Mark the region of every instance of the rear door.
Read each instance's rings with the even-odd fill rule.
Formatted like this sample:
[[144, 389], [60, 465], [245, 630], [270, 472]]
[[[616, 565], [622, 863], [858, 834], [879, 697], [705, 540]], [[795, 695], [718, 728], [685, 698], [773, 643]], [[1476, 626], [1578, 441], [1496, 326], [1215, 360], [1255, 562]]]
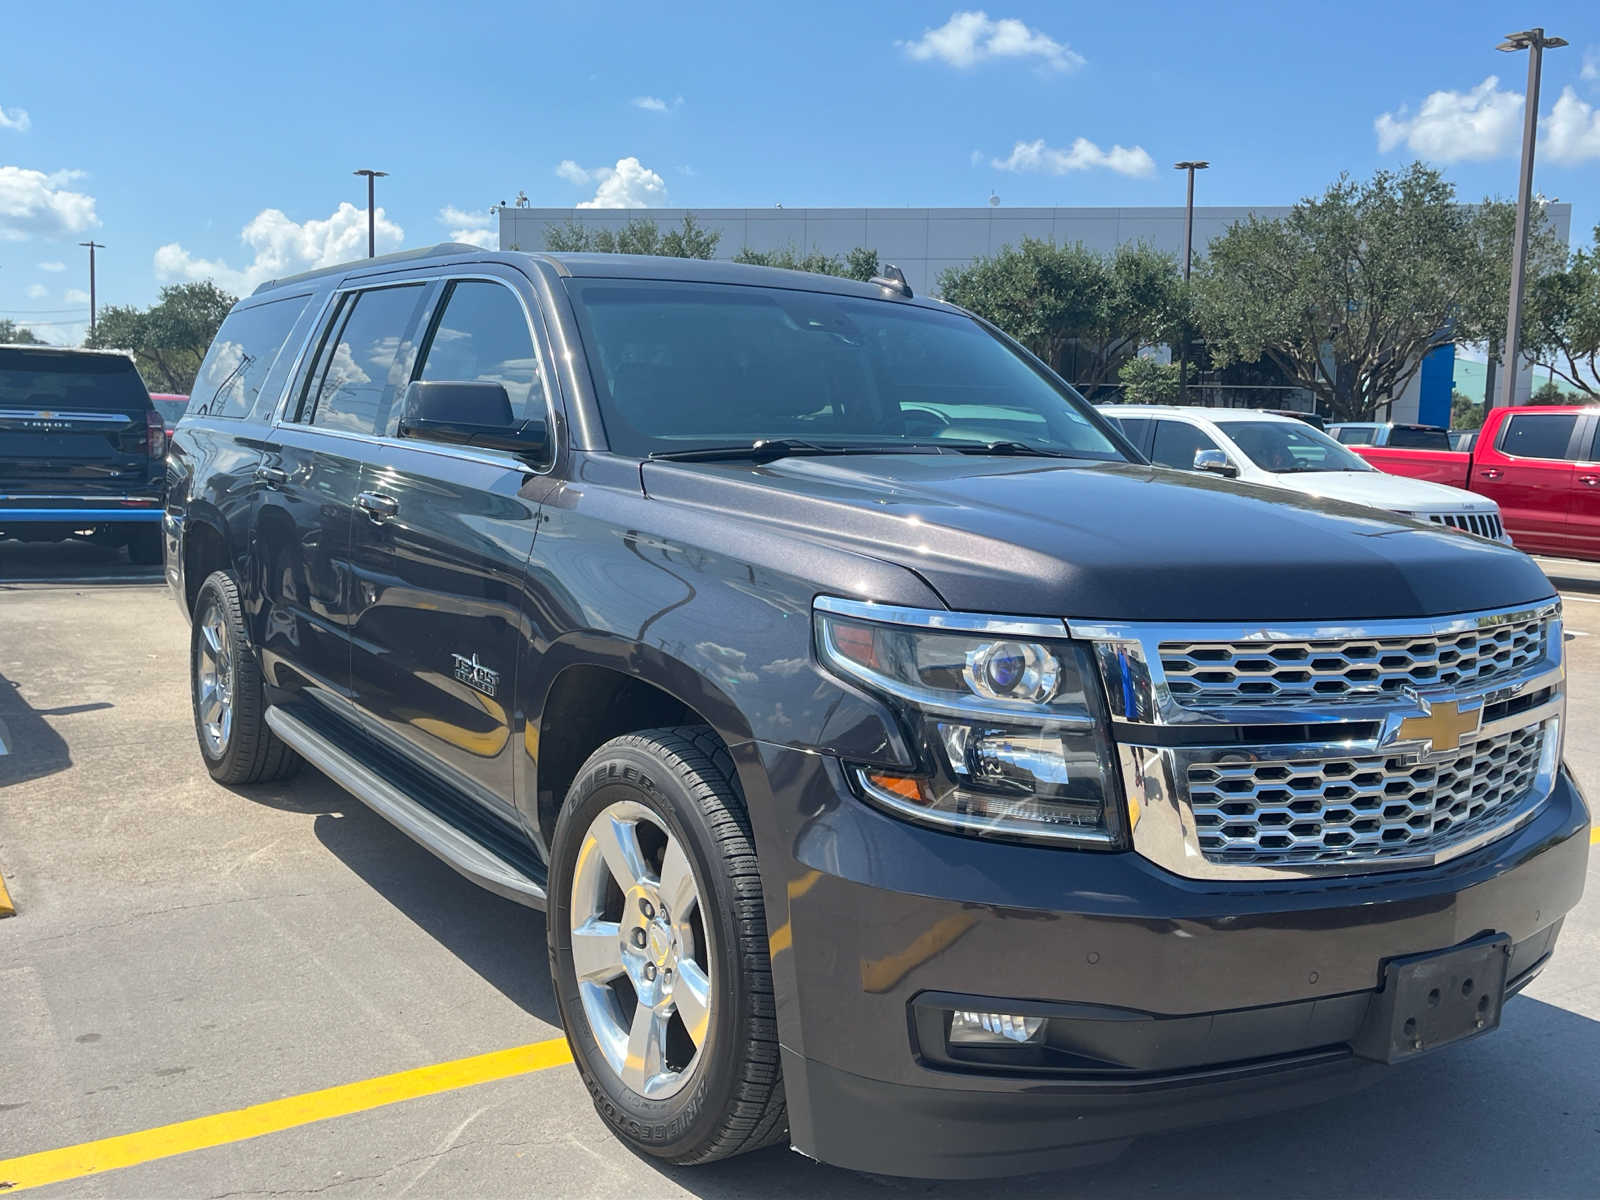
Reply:
[[1506, 528], [1517, 548], [1532, 552], [1560, 553], [1567, 540], [1568, 517], [1576, 478], [1576, 442], [1582, 411], [1564, 412], [1511, 412], [1504, 420], [1492, 444], [1480, 442], [1473, 455], [1470, 488], [1499, 503]]
[[[551, 489], [547, 461], [526, 462], [508, 452], [395, 437], [400, 413], [391, 411], [363, 471], [351, 555], [355, 577], [351, 672], [355, 699], [380, 736], [490, 809], [513, 814], [513, 765], [522, 727], [514, 684], [523, 644], [523, 580], [536, 532], [540, 500]], [[447, 280], [427, 329], [412, 377], [429, 382], [495, 382], [506, 388], [512, 426], [531, 418], [549, 423], [548, 375], [536, 302], [522, 277], [484, 265], [479, 276]]]
[[433, 289], [431, 284], [411, 283], [340, 290], [330, 300], [306, 365], [295, 380], [281, 421], [264, 433], [255, 477], [264, 491], [256, 511], [256, 567], [262, 579], [261, 654], [270, 681], [278, 687], [307, 694], [351, 720], [349, 630], [357, 594], [350, 560], [352, 523], [364, 465], [380, 423], [386, 419], [414, 358], [415, 332]]
[[1576, 463], [1568, 517], [1568, 541], [1571, 548], [1568, 553], [1594, 561], [1600, 561], [1600, 410], [1592, 410], [1587, 417], [1587, 429], [1580, 429], [1580, 460]]
[[[121, 354], [27, 348], [0, 348], [0, 495], [49, 496], [105, 500], [130, 494], [150, 494], [158, 482], [159, 456], [152, 456], [151, 400], [131, 358]], [[160, 451], [161, 434], [155, 433], [155, 450]]]

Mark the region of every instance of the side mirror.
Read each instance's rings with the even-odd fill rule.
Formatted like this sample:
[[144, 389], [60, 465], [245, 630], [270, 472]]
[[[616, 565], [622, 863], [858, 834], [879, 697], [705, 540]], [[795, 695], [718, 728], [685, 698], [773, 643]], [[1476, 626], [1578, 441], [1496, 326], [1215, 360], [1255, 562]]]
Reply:
[[1198, 471], [1213, 473], [1229, 478], [1236, 478], [1239, 473], [1238, 468], [1229, 459], [1224, 451], [1216, 449], [1200, 449], [1194, 453], [1193, 468]]
[[507, 392], [500, 383], [474, 381], [412, 381], [407, 387], [402, 399], [402, 413], [397, 432], [399, 437], [506, 451], [525, 458], [541, 458], [547, 449], [549, 433], [542, 418], [515, 421]]

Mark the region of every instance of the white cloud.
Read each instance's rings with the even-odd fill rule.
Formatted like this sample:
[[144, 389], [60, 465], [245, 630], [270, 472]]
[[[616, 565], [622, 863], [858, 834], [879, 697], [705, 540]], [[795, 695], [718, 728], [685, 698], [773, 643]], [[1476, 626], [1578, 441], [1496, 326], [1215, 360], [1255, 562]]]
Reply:
[[1553, 162], [1564, 165], [1573, 165], [1592, 159], [1600, 159], [1600, 112], [1592, 105], [1580, 99], [1573, 88], [1566, 86], [1551, 112], [1541, 123], [1540, 149]]
[[631, 101], [632, 105], [645, 111], [658, 112], [666, 112], [682, 104], [682, 96], [678, 97], [670, 104], [661, 98], [646, 95], [637, 97]]
[[63, 272], [66, 268], [66, 263], [59, 261], [45, 261], [37, 264], [38, 268], [43, 271], [53, 273]]
[[1128, 176], [1148, 176], [1154, 173], [1155, 165], [1150, 155], [1141, 146], [1125, 147], [1115, 144], [1107, 151], [1085, 138], [1080, 137], [1066, 150], [1047, 146], [1042, 138], [1029, 142], [1017, 141], [1009, 157], [991, 159], [991, 166], [996, 169], [1017, 172], [1042, 172], [1059, 175], [1074, 171], [1102, 168]]
[[64, 301], [68, 304], [87, 304], [90, 300], [90, 296], [88, 292], [84, 290], [75, 288], [68, 288], [63, 294]]
[[31, 120], [27, 111], [20, 108], [7, 109], [0, 105], [0, 129], [9, 129], [19, 132], [27, 132], [31, 125]]
[[84, 174], [79, 171], [61, 171], [49, 173], [13, 166], [0, 166], [0, 240], [20, 241], [34, 235], [52, 237], [79, 233], [99, 225], [93, 196], [69, 190], [67, 186]]
[[[367, 211], [344, 201], [330, 217], [297, 223], [277, 209], [264, 209], [241, 231], [241, 240], [254, 254], [252, 262], [238, 269], [222, 261], [195, 257], [176, 242], [161, 246], [154, 255], [155, 275], [163, 281], [211, 279], [227, 290], [244, 295], [264, 281], [323, 266], [329, 266], [362, 257], [366, 252]], [[379, 252], [399, 248], [405, 233], [380, 207], [376, 210], [375, 239]]]
[[1440, 162], [1484, 160], [1502, 156], [1517, 144], [1523, 113], [1523, 95], [1500, 89], [1498, 77], [1491, 75], [1475, 88], [1465, 92], [1442, 90], [1429, 94], [1413, 117], [1404, 106], [1379, 116], [1374, 123], [1380, 152], [1387, 153], [1403, 143], [1409, 150], [1425, 158]]
[[637, 157], [629, 156], [618, 160], [615, 167], [584, 168], [572, 160], [563, 160], [554, 170], [559, 177], [576, 186], [596, 185], [596, 193], [592, 199], [577, 203], [577, 208], [640, 208], [665, 206], [667, 199], [666, 184], [658, 173], [642, 165]]
[[993, 59], [1032, 59], [1050, 70], [1067, 71], [1083, 66], [1085, 59], [1068, 46], [1014, 18], [991, 19], [984, 11], [956, 11], [942, 27], [926, 29], [916, 40], [897, 42], [912, 59], [919, 61], [937, 60], [964, 70]]
[[1585, 49], [1579, 76], [1580, 80], [1587, 82], [1600, 81], [1600, 46], [1592, 46]]
[[36, 300], [41, 299], [48, 295], [49, 289], [43, 284], [36, 283], [29, 286], [26, 291], [27, 297], [31, 300]]
[[488, 212], [469, 212], [447, 204], [439, 211], [438, 220], [451, 228], [448, 236], [450, 241], [474, 245], [487, 249], [499, 249], [499, 232], [493, 228], [493, 218]]

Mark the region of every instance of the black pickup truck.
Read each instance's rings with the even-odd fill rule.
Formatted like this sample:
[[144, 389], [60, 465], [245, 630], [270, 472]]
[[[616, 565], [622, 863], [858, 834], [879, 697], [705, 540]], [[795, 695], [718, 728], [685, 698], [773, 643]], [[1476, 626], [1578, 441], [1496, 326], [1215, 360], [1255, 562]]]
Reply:
[[166, 439], [162, 421], [131, 358], [126, 353], [30, 345], [0, 346], [0, 536], [27, 541], [55, 541], [80, 537], [126, 548], [134, 564], [160, 565], [163, 555], [161, 531]]
[[166, 574], [192, 626], [192, 686], [199, 747], [214, 777], [231, 785], [282, 777], [307, 760], [464, 875], [546, 913], [548, 963], [567, 1038], [600, 1114], [636, 1148], [678, 1163], [700, 1163], [782, 1140], [817, 1159], [892, 1175], [967, 1176], [1041, 1170], [1149, 1130], [1258, 1114], [1364, 1083], [1391, 1065], [1498, 1026], [1504, 1002], [1543, 967], [1585, 880], [1589, 814], [1561, 760], [1565, 695], [1560, 601], [1533, 562], [1514, 550], [1383, 513], [1152, 467], [1073, 390], [1003, 334], [955, 307], [913, 295], [894, 271], [870, 284], [717, 262], [488, 252], [446, 245], [274, 282], [237, 304], [208, 355], [168, 463]]

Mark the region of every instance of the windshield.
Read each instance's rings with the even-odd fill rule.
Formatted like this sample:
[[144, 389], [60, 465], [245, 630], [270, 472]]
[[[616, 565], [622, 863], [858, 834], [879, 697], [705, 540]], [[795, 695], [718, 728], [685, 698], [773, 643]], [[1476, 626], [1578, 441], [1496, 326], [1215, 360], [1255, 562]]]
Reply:
[[1232, 421], [1221, 424], [1223, 430], [1256, 466], [1273, 473], [1294, 473], [1340, 471], [1369, 471], [1375, 468], [1322, 432], [1300, 422]]
[[1081, 458], [1122, 461], [1128, 457], [1103, 422], [1073, 390], [1043, 373], [972, 319], [903, 303], [789, 289], [668, 281], [574, 279], [568, 281], [588, 355], [610, 446], [616, 452], [638, 457], [712, 447], [746, 446], [758, 440], [800, 439], [820, 447], [924, 447], [933, 450], [1005, 442]]

